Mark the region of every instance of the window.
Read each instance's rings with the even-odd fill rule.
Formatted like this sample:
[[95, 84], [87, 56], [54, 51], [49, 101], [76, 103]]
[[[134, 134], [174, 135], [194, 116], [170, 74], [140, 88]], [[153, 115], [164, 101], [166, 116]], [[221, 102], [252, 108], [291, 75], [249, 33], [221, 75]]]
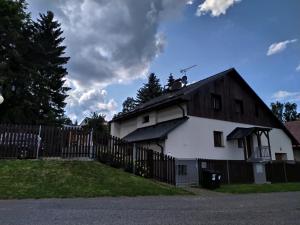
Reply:
[[235, 100], [235, 109], [236, 113], [240, 114], [244, 114], [244, 112], [243, 101], [241, 100]]
[[183, 176], [187, 175], [187, 165], [177, 165], [178, 173], [178, 175]]
[[145, 116], [143, 118], [143, 123], [148, 123], [149, 121], [149, 115]]
[[275, 153], [275, 159], [278, 161], [282, 161], [287, 160], [287, 153]]
[[212, 94], [211, 97], [212, 108], [216, 111], [220, 111], [222, 109], [222, 105], [221, 96], [216, 94]]
[[243, 139], [238, 139], [238, 148], [243, 148]]
[[217, 147], [224, 147], [223, 138], [223, 132], [217, 131], [215, 131], [213, 132], [214, 136], [214, 146]]

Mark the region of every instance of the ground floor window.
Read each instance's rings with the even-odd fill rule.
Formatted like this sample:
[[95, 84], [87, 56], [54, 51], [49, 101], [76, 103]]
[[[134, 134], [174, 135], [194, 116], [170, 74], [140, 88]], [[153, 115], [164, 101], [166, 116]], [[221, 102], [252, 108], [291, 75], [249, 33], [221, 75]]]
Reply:
[[177, 165], [177, 167], [178, 175], [182, 176], [187, 175], [187, 165]]
[[219, 131], [215, 131], [213, 132], [214, 138], [214, 146], [217, 147], [224, 147], [223, 134], [223, 132]]

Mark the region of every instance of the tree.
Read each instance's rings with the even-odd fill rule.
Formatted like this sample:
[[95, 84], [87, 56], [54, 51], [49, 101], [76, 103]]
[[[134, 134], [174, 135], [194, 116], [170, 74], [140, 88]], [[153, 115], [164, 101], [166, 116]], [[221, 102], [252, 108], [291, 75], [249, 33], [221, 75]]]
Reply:
[[127, 97], [127, 99], [123, 102], [122, 106], [123, 106], [122, 112], [128, 112], [134, 109], [136, 109], [134, 108], [138, 105], [137, 104], [135, 99], [131, 97]]
[[109, 133], [108, 125], [107, 124], [105, 119], [105, 115], [99, 114], [95, 112], [91, 114], [91, 116], [86, 118], [86, 122], [87, 122], [84, 128], [89, 129], [93, 129], [94, 135], [95, 138], [98, 135], [108, 135]]
[[271, 104], [271, 109], [274, 114], [281, 122], [285, 122], [294, 121], [300, 118], [300, 113], [297, 113], [297, 105], [298, 104], [289, 102], [283, 103], [281, 103], [277, 101], [278, 102], [272, 103]]
[[281, 103], [277, 101], [278, 102], [272, 103], [271, 104], [271, 109], [274, 115], [282, 122], [283, 122], [283, 118], [284, 104]]
[[169, 87], [171, 87], [175, 80], [172, 73], [171, 73], [168, 78], [167, 85]]
[[33, 91], [36, 97], [35, 102], [37, 108], [39, 108], [38, 115], [38, 122], [44, 124], [62, 124], [65, 118], [64, 114], [65, 100], [67, 96], [67, 91], [71, 89], [64, 86], [65, 78], [68, 73], [65, 67], [70, 57], [64, 57], [66, 47], [62, 45], [63, 40], [61, 26], [54, 18], [54, 14], [49, 10], [46, 14], [40, 14], [40, 18], [34, 23], [35, 29], [34, 42], [35, 40], [35, 61], [37, 71], [33, 86]]
[[283, 118], [285, 122], [294, 121], [300, 118], [300, 114], [298, 113], [297, 112], [297, 105], [296, 103], [292, 103], [288, 102], [284, 104], [285, 110], [283, 114]]
[[0, 106], [0, 121], [8, 123], [30, 123], [35, 120], [34, 109], [32, 102], [35, 96], [32, 95], [31, 86], [34, 72], [34, 64], [31, 63], [33, 49], [34, 49], [32, 41], [33, 27], [30, 17], [30, 14], [26, 13], [26, 4], [24, 0], [18, 0], [14, 1], [8, 0], [0, 0], [0, 84], [5, 101]]
[[138, 90], [136, 100], [138, 104], [141, 104], [146, 102], [152, 99], [161, 95], [162, 95], [163, 91], [162, 87], [161, 86], [160, 81], [156, 76], [154, 73], [151, 73], [148, 78], [148, 82], [143, 85], [143, 87]]

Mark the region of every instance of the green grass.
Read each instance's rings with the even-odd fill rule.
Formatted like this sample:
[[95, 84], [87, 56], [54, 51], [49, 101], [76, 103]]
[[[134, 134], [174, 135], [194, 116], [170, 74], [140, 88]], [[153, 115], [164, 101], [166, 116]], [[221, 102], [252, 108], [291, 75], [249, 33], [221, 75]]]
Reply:
[[287, 192], [300, 191], [300, 183], [274, 183], [272, 184], [241, 184], [227, 185], [223, 185], [218, 189], [216, 189], [217, 192], [230, 193], [259, 193], [278, 192]]
[[157, 195], [177, 195], [190, 194], [182, 189], [176, 188], [172, 186], [163, 184], [124, 172], [122, 170], [109, 167], [98, 162], [62, 161], [56, 161], [12, 160], [0, 160], [0, 199], [46, 198], [62, 198], [85, 197], [116, 196], [134, 196]]

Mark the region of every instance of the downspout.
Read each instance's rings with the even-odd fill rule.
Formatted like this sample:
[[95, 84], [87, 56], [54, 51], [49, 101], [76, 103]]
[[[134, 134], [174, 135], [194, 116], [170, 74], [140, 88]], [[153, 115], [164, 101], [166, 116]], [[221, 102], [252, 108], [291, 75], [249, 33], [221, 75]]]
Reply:
[[164, 152], [164, 147], [160, 144], [159, 144], [158, 140], [156, 143], [161, 149], [161, 154], [165, 153]]

